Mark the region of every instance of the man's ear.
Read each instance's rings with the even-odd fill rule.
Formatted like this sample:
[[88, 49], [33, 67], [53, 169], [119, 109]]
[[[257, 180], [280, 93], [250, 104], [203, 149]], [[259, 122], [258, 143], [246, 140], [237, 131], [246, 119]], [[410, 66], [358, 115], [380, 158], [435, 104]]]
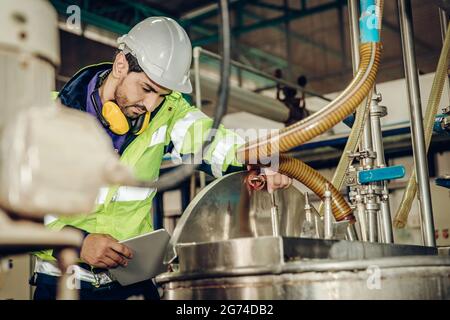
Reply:
[[116, 56], [113, 64], [112, 73], [113, 77], [119, 79], [124, 78], [128, 73], [129, 67], [128, 62], [123, 52], [119, 52]]

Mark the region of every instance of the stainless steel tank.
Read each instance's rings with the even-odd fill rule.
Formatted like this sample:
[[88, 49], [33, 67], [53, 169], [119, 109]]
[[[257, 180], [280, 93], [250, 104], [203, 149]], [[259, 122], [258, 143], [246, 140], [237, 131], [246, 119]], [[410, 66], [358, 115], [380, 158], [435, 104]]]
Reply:
[[170, 265], [172, 271], [159, 275], [156, 280], [164, 290], [163, 299], [399, 299], [450, 299], [450, 256], [437, 256], [436, 248], [406, 245], [385, 244], [340, 240], [304, 239], [299, 237], [300, 227], [304, 218], [302, 193], [293, 187], [278, 192], [281, 232], [279, 237], [272, 237], [270, 227], [270, 196], [264, 191], [257, 192], [246, 200], [245, 173], [236, 173], [214, 182], [202, 191], [185, 211], [181, 222], [174, 232], [165, 261]]

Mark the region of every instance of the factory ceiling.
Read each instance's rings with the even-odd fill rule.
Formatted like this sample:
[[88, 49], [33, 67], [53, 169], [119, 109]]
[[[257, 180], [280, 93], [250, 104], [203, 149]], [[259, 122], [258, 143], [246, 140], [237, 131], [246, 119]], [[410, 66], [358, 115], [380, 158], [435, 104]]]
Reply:
[[[273, 74], [276, 69], [284, 69], [284, 76], [294, 81], [300, 75], [305, 75], [308, 80], [308, 89], [321, 93], [327, 93], [339, 90], [352, 78], [351, 52], [348, 28], [347, 1], [343, 0], [230, 0], [230, 7], [234, 40], [233, 51], [234, 59]], [[81, 18], [83, 23], [107, 30], [115, 34], [122, 34], [128, 31], [134, 24], [148, 16], [161, 15], [170, 16], [178, 20], [186, 29], [190, 35], [193, 45], [200, 45], [214, 52], [219, 50], [219, 22], [217, 1], [199, 0], [172, 0], [168, 1], [150, 0], [127, 1], [123, 0], [50, 0], [62, 18], [67, 17], [67, 6], [75, 4], [81, 8]], [[434, 71], [441, 46], [441, 39], [438, 7], [429, 1], [412, 0], [414, 19], [416, 53], [420, 72], [425, 73]], [[384, 49], [379, 81], [387, 81], [403, 77], [400, 38], [396, 1], [385, 1], [383, 37]], [[70, 48], [63, 49], [66, 44], [80, 44], [68, 35], [62, 35], [63, 63], [61, 74], [68, 76], [84, 64], [98, 62], [98, 56], [108, 59], [111, 55], [110, 51], [103, 48], [96, 50], [94, 44], [87, 44], [87, 50], [79, 60]], [[71, 67], [64, 66], [68, 57], [72, 57]]]

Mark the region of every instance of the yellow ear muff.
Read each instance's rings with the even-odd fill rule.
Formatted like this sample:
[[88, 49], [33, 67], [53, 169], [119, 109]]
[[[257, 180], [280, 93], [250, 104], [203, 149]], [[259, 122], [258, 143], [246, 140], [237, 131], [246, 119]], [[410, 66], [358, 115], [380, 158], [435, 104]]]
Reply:
[[148, 112], [146, 112], [144, 118], [141, 128], [134, 134], [137, 135], [138, 135], [145, 131], [149, 124], [150, 120], [150, 113]]
[[103, 105], [102, 110], [102, 114], [105, 119], [110, 125], [109, 129], [114, 133], [120, 135], [124, 135], [130, 130], [130, 126], [128, 121], [126, 117], [122, 112], [117, 104], [111, 101], [108, 101]]

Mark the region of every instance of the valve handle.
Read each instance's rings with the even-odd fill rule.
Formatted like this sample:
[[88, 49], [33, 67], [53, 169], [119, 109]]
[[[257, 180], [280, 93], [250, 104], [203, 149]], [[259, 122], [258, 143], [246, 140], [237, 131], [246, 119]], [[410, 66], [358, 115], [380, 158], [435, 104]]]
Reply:
[[361, 184], [365, 184], [369, 183], [382, 181], [387, 180], [391, 180], [403, 178], [405, 175], [405, 169], [403, 165], [394, 166], [367, 170], [358, 172], [358, 182]]

